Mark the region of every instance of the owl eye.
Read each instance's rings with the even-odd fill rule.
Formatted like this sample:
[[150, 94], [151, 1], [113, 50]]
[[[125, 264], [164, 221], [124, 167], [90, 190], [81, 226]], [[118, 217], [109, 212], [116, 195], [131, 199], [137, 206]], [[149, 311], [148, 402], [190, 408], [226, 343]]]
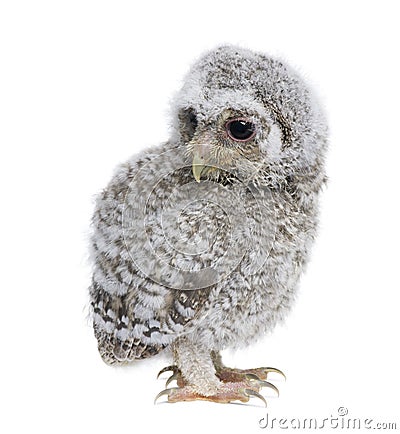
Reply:
[[245, 142], [243, 141], [248, 141], [253, 138], [256, 132], [256, 129], [254, 124], [250, 122], [245, 119], [239, 119], [235, 119], [231, 120], [226, 123], [226, 130], [229, 137], [236, 141]]

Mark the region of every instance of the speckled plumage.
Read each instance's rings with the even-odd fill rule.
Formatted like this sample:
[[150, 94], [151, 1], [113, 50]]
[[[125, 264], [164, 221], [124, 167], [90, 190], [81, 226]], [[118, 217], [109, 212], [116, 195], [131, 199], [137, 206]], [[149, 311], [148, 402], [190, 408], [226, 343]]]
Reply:
[[[236, 47], [224, 46], [207, 53], [193, 66], [174, 102], [172, 136], [167, 143], [144, 151], [119, 166], [107, 188], [98, 196], [94, 213], [91, 255], [94, 269], [90, 291], [94, 329], [100, 353], [107, 363], [118, 364], [152, 356], [170, 345], [176, 363], [186, 381], [196, 392], [205, 396], [215, 393], [220, 384], [210, 355], [228, 347], [240, 347], [263, 335], [285, 316], [293, 303], [299, 278], [309, 255], [310, 248], [316, 233], [319, 193], [325, 181], [324, 164], [327, 130], [323, 114], [311, 91], [292, 69], [279, 60]], [[233, 143], [225, 134], [224, 125], [233, 117], [246, 117], [256, 126], [256, 135], [248, 144]], [[192, 153], [195, 146], [204, 148], [214, 169], [204, 170], [201, 183], [195, 182], [192, 172]]]

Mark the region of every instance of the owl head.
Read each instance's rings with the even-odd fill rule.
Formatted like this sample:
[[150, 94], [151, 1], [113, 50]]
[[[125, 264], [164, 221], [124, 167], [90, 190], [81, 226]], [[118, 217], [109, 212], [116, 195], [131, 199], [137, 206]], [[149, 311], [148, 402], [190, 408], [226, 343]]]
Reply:
[[238, 176], [243, 180], [276, 187], [297, 179], [321, 176], [326, 145], [327, 129], [323, 113], [312, 92], [295, 71], [281, 61], [266, 55], [233, 46], [222, 46], [205, 54], [193, 66], [187, 75], [182, 88], [178, 93], [173, 104], [173, 128], [175, 140], [185, 147], [192, 164], [193, 177], [198, 181], [208, 178], [221, 179], [231, 176]]

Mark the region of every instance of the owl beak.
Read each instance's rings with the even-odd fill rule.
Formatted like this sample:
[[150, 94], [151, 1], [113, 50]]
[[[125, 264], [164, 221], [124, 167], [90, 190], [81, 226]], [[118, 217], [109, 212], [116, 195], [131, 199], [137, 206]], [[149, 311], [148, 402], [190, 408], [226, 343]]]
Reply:
[[192, 170], [195, 180], [199, 183], [201, 178], [201, 174], [205, 167], [204, 160], [205, 159], [201, 157], [196, 154], [195, 154], [193, 158], [192, 166]]
[[195, 144], [193, 150], [192, 171], [195, 179], [199, 184], [201, 177], [201, 175], [207, 165], [207, 160], [205, 156], [209, 154], [210, 146], [208, 145], [203, 145]]

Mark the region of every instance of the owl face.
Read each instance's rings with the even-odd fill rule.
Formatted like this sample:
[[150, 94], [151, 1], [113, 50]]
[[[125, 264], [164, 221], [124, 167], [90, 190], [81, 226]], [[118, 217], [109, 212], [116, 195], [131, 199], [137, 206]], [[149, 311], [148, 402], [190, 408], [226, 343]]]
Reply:
[[175, 121], [174, 126], [178, 141], [184, 144], [192, 164], [193, 175], [197, 182], [202, 179], [233, 175], [247, 181], [279, 183], [282, 179], [318, 169], [325, 149], [326, 141], [326, 125], [321, 112], [309, 90], [298, 76], [288, 67], [278, 60], [240, 48], [228, 46], [218, 48], [208, 53], [197, 62], [187, 76], [183, 87], [176, 97], [174, 108]]
[[192, 159], [192, 169], [195, 180], [200, 183], [201, 178], [219, 178], [223, 172], [227, 175], [237, 173], [239, 169], [248, 171], [247, 177], [254, 173], [260, 158], [260, 150], [259, 141], [268, 130], [267, 125], [255, 115], [246, 111], [227, 108], [211, 117], [203, 116], [192, 108], [185, 113], [183, 117], [186, 117], [182, 125], [185, 132], [188, 153]]
[[[192, 107], [181, 111], [180, 120], [181, 136], [187, 148], [187, 154], [192, 160], [192, 167], [193, 175], [198, 183], [202, 179], [215, 179], [234, 176], [249, 180], [257, 176], [265, 163], [263, 151], [270, 137], [270, 133], [274, 127], [273, 120], [266, 113], [262, 113], [261, 107], [256, 110], [250, 108], [246, 105], [235, 104], [235, 98], [228, 98], [225, 93], [225, 101], [222, 105], [212, 100], [208, 101], [209, 109]], [[220, 106], [220, 110], [215, 109]]]

